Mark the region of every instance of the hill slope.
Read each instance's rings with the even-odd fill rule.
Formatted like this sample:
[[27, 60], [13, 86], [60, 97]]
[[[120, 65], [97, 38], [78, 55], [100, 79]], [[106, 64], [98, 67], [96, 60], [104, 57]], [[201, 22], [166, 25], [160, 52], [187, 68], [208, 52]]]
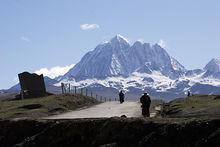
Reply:
[[50, 116], [48, 115], [58, 114], [62, 112], [66, 112], [70, 110], [74, 110], [81, 107], [93, 105], [98, 103], [95, 99], [77, 94], [63, 94], [58, 95], [53, 95], [46, 97], [29, 99], [10, 101], [0, 101], [0, 119], [4, 119], [23, 118], [30, 118], [35, 119], [41, 117]]
[[216, 96], [214, 95], [210, 96], [206, 95], [194, 95], [196, 96], [192, 96], [185, 99], [177, 99], [170, 102], [166, 104], [164, 108], [164, 112], [166, 115], [166, 117], [173, 118], [215, 118], [219, 118], [220, 116], [220, 96]]

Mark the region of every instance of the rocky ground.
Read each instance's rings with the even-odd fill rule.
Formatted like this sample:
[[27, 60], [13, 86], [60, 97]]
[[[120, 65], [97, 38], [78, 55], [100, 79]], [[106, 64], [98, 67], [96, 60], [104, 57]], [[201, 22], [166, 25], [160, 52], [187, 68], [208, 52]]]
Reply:
[[113, 118], [85, 119], [65, 120], [50, 120], [45, 121], [33, 120], [6, 121], [0, 121], [0, 144], [5, 147], [16, 146], [24, 147], [29, 146], [35, 147], [42, 146], [101, 146], [105, 147], [109, 146], [113, 147], [114, 146], [132, 146], [175, 147], [199, 147], [203, 146], [212, 147], [219, 146], [220, 142], [220, 119], [202, 120], [164, 119], [155, 119], [133, 118], [125, 118], [115, 117]]

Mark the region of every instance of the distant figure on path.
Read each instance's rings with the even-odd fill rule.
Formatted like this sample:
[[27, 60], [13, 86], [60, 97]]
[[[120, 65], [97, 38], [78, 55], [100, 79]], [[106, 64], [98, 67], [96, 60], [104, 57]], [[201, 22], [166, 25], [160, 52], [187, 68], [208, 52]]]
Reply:
[[145, 92], [144, 94], [140, 99], [140, 101], [142, 105], [141, 104], [142, 110], [142, 115], [145, 117], [150, 117], [150, 113], [149, 108], [150, 108], [151, 100], [148, 94]]
[[119, 97], [120, 103], [123, 103], [124, 102], [124, 98], [125, 96], [122, 90], [119, 92]]
[[191, 95], [190, 91], [188, 90], [187, 96], [190, 97]]

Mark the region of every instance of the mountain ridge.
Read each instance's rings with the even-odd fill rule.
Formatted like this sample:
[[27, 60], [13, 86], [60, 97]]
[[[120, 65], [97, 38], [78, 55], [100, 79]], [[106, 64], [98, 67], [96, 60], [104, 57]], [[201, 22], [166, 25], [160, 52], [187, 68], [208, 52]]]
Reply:
[[[201, 90], [197, 88], [205, 89], [206, 86], [210, 90], [210, 85], [220, 90], [220, 63], [218, 59], [212, 59], [203, 69], [188, 70], [173, 57], [168, 54], [166, 50], [157, 44], [152, 45], [148, 43], [137, 41], [131, 44], [120, 35], [117, 35], [109, 41], [99, 45], [92, 51], [88, 53], [90, 55], [85, 55], [79, 63], [63, 76], [62, 81], [66, 81], [78, 86], [83, 87], [92, 88], [101, 84], [105, 87], [119, 89], [123, 89], [129, 93], [129, 91], [138, 91], [139, 94], [144, 91], [149, 91], [157, 96], [160, 95], [167, 95], [176, 97], [180, 96], [184, 96], [186, 91], [190, 90], [196, 94], [200, 94]], [[90, 68], [95, 68], [94, 73]], [[100, 77], [99, 71], [103, 72]], [[212, 93], [211, 90], [207, 95]], [[100, 58], [100, 56], [107, 58]], [[215, 90], [215, 93], [219, 90]]]
[[[143, 43], [136, 41], [132, 46], [121, 36], [117, 35], [108, 42], [97, 46], [94, 50], [89, 52], [71, 69], [64, 76], [64, 78], [72, 79], [73, 78], [77, 80], [82, 80], [90, 78], [100, 78], [102, 79], [111, 76], [122, 76], [126, 77], [128, 76], [139, 68], [144, 67], [145, 63], [150, 63], [148, 66], [152, 72], [154, 70], [159, 70], [164, 74], [173, 78], [179, 77], [179, 72], [184, 72], [185, 68], [175, 59], [170, 57], [166, 50], [157, 44], [152, 46], [148, 43]], [[175, 60], [175, 68], [173, 64]]]

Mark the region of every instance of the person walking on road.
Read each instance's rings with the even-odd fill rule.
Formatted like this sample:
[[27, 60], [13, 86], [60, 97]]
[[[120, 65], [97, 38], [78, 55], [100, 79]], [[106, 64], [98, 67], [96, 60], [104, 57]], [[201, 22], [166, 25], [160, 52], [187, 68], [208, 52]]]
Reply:
[[124, 98], [125, 96], [122, 90], [119, 92], [119, 97], [120, 103], [123, 103], [124, 102]]
[[151, 102], [150, 96], [145, 92], [144, 94], [140, 99], [140, 101], [142, 105], [141, 104], [142, 110], [142, 115], [145, 117], [150, 117], [150, 111], [149, 110]]
[[191, 95], [191, 94], [190, 90], [188, 90], [187, 95], [189, 98]]

